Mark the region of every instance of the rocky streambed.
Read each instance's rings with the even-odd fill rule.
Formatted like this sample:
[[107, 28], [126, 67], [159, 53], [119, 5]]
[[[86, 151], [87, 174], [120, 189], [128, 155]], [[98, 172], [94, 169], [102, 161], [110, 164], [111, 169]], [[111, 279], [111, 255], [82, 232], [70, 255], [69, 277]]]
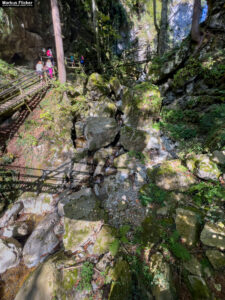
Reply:
[[[223, 213], [221, 209], [225, 199], [215, 194], [216, 208], [202, 210], [193, 200], [189, 188], [199, 184], [200, 180], [218, 182], [222, 174], [220, 161], [225, 159], [222, 151], [213, 154], [189, 155], [182, 161], [179, 156], [179, 144], [162, 132], [158, 125], [162, 103], [162, 99], [158, 87], [148, 82], [137, 83], [130, 87], [123, 86], [115, 76], [108, 81], [99, 74], [93, 72], [84, 88], [81, 84], [75, 85], [75, 92], [71, 92], [72, 106], [58, 101], [56, 95], [50, 92], [42, 102], [39, 114], [33, 122], [28, 122], [26, 135], [21, 138], [16, 138], [8, 144], [8, 151], [14, 158], [11, 167], [22, 161], [25, 166], [32, 166], [35, 175], [31, 182], [35, 182], [38, 187], [37, 191], [20, 192], [17, 199], [5, 210], [0, 219], [0, 264], [2, 299], [42, 299], [111, 299], [203, 299], [211, 299], [214, 294], [222, 299], [224, 283], [219, 271], [225, 268], [224, 254], [225, 242]], [[13, 270], [24, 279], [14, 284], [11, 279]], [[30, 139], [31, 132], [37, 132], [30, 144], [23, 142]], [[47, 193], [43, 187], [57, 188], [55, 192]], [[73, 109], [78, 102], [82, 109]], [[8, 289], [8, 281], [12, 287], [11, 295]], [[210, 214], [216, 218], [210, 218]]]

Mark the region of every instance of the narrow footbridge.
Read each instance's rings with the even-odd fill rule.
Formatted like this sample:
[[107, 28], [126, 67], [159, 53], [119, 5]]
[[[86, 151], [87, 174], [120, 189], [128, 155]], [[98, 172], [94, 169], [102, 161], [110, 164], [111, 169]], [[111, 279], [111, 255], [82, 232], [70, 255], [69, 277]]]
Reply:
[[0, 116], [5, 115], [9, 113], [12, 113], [20, 108], [21, 106], [26, 105], [29, 110], [29, 102], [33, 96], [46, 89], [51, 85], [51, 80], [47, 79], [47, 75], [43, 81], [41, 81], [39, 76], [33, 71], [27, 74], [23, 75], [16, 79], [5, 85], [0, 86]]

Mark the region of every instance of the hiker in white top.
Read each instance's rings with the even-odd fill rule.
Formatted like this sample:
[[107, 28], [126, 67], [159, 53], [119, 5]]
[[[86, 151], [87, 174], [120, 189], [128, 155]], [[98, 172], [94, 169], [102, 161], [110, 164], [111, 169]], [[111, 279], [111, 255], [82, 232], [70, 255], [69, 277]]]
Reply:
[[39, 62], [36, 64], [36, 71], [38, 75], [39, 75], [42, 80], [43, 78], [43, 65], [41, 61], [37, 61]]

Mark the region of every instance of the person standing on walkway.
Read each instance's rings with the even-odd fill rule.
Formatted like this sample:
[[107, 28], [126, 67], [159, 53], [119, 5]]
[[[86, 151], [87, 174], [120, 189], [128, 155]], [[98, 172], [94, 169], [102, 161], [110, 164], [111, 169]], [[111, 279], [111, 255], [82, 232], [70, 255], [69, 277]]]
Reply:
[[43, 71], [43, 65], [41, 60], [37, 62], [39, 63], [36, 64], [36, 70], [37, 74], [40, 76], [41, 82], [43, 79], [43, 73], [44, 69]]
[[45, 65], [46, 69], [48, 72], [50, 78], [52, 79], [53, 77], [53, 67], [52, 63], [50, 59], [48, 59]]

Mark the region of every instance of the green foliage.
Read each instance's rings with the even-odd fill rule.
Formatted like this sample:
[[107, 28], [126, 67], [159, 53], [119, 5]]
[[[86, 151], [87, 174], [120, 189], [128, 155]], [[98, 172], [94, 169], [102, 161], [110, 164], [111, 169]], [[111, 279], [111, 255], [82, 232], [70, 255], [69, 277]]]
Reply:
[[139, 160], [143, 163], [145, 163], [145, 155], [143, 153], [131, 150], [131, 151], [128, 152], [128, 155], [131, 157], [133, 157]]
[[85, 262], [82, 267], [80, 277], [81, 275], [81, 279], [77, 287], [80, 290], [85, 290], [90, 291], [91, 289], [91, 283], [92, 277], [94, 273], [94, 265], [92, 263], [86, 262]]
[[20, 133], [18, 138], [17, 141], [18, 146], [27, 147], [25, 146], [29, 147], [36, 146], [38, 144], [38, 140], [32, 135], [29, 133]]
[[10, 65], [4, 61], [0, 59], [0, 80], [1, 78], [2, 77], [8, 79], [14, 78], [19, 75], [18, 74], [17, 70], [14, 69], [12, 65]]
[[201, 63], [196, 59], [194, 58], [190, 58], [187, 63], [185, 67], [181, 69], [174, 75], [173, 82], [173, 86], [176, 88], [183, 87], [187, 81], [194, 77], [199, 75], [203, 72]]
[[225, 199], [225, 191], [223, 187], [218, 183], [202, 182], [199, 183], [194, 185], [190, 187], [187, 193], [189, 194], [197, 205], [200, 206], [203, 204], [212, 204], [219, 200]]
[[109, 250], [112, 256], [115, 256], [117, 253], [119, 249], [120, 245], [120, 241], [117, 239], [116, 239], [110, 244], [109, 249]]
[[150, 183], [146, 188], [141, 190], [139, 198], [140, 198], [142, 205], [146, 206], [150, 203], [152, 203], [163, 204], [166, 199], [167, 199], [168, 195], [168, 193], [164, 190], [152, 183]]
[[126, 236], [130, 229], [130, 225], [124, 225], [120, 227], [119, 232], [120, 238], [123, 243], [128, 243], [128, 240]]
[[210, 110], [201, 117], [200, 120], [199, 124], [201, 133], [210, 133], [211, 130], [213, 130], [219, 126], [222, 126], [220, 125], [224, 124], [225, 114], [225, 104], [222, 104], [218, 105], [213, 105]]
[[136, 278], [139, 278], [145, 287], [150, 289], [152, 285], [152, 282], [153, 278], [150, 272], [149, 271], [149, 266], [148, 266], [139, 258], [135, 255], [131, 256], [127, 256], [127, 259], [129, 263], [131, 270], [131, 271]]
[[[178, 232], [176, 231], [174, 231], [168, 240], [168, 247], [169, 249], [175, 257], [183, 261], [187, 261], [191, 259], [191, 256], [188, 250], [180, 243], [179, 242], [179, 237], [180, 237]], [[167, 248], [167, 245], [166, 246]]]

